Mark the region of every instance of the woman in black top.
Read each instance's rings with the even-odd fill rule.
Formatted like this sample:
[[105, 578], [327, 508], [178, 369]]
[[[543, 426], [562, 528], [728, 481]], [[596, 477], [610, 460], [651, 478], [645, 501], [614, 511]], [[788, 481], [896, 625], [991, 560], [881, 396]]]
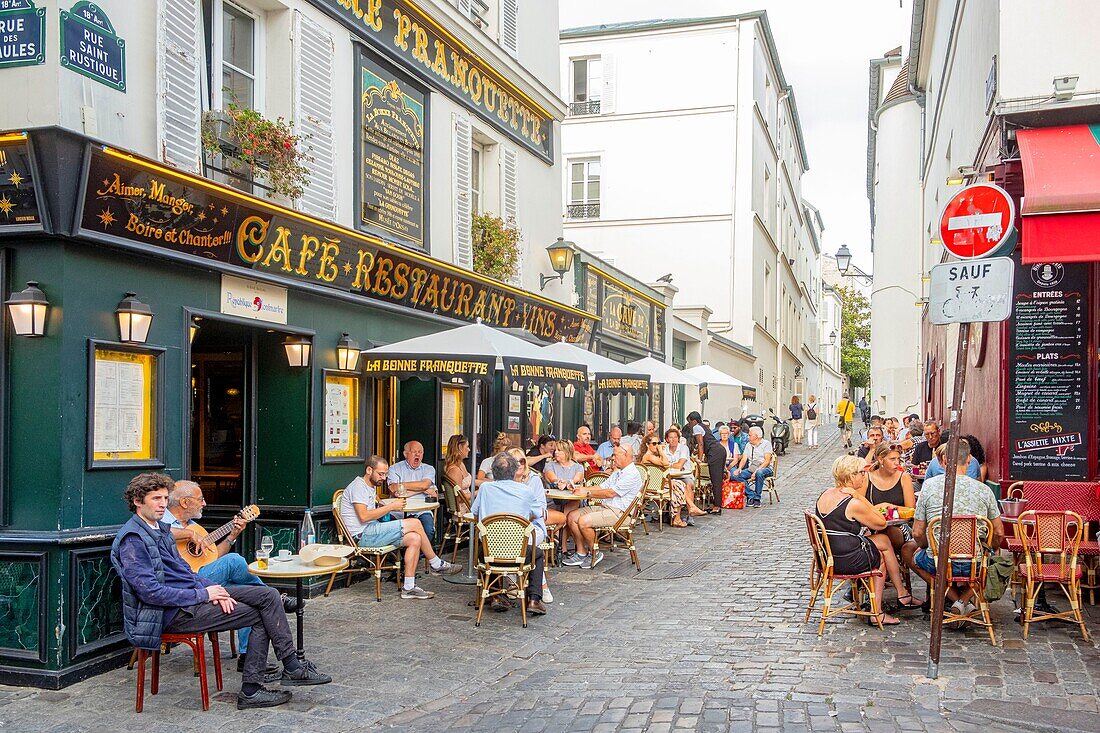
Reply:
[[[815, 511], [824, 524], [834, 559], [835, 573], [845, 575], [862, 574], [878, 568], [888, 575], [898, 594], [900, 604], [904, 607], [920, 606], [923, 601], [916, 601], [906, 589], [902, 581], [899, 564], [887, 537], [883, 534], [865, 535], [862, 529], [881, 530], [886, 527], [886, 519], [863, 496], [867, 486], [867, 472], [863, 460], [853, 456], [842, 455], [833, 464], [834, 487], [823, 492], [816, 502]], [[881, 599], [886, 579], [880, 574], [873, 579], [876, 596]], [[885, 626], [901, 623], [897, 618], [882, 613], [881, 621]]]
[[529, 449], [526, 454], [528, 467], [533, 468], [541, 473], [544, 469], [547, 461], [552, 459], [557, 443], [556, 436], [544, 434], [539, 437], [536, 444]]
[[722, 506], [722, 487], [726, 474], [725, 469], [726, 451], [710, 431], [703, 427], [700, 412], [692, 411], [686, 418], [687, 428], [692, 436], [690, 444], [694, 454], [708, 466], [712, 489], [713, 505], [708, 514], [716, 515], [721, 514]]
[[[917, 502], [910, 475], [902, 470], [900, 450], [897, 444], [882, 443], [877, 446], [868, 460], [870, 460], [866, 498], [875, 507], [914, 508]], [[887, 528], [884, 533], [890, 538], [894, 551], [899, 552], [904, 544], [912, 540], [910, 525], [906, 524]]]

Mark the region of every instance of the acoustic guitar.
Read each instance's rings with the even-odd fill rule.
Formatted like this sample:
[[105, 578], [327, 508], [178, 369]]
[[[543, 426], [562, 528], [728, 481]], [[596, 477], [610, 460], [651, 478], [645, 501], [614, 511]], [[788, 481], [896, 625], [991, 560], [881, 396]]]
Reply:
[[[218, 559], [219, 555], [216, 545], [228, 535], [234, 527], [232, 520], [212, 531], [208, 532], [196, 523], [189, 524], [187, 528], [201, 537], [198, 542], [188, 539], [177, 540], [176, 545], [181, 556], [195, 572], [206, 565]], [[243, 508], [236, 515], [247, 522], [255, 519], [261, 514], [258, 505], [250, 505]]]

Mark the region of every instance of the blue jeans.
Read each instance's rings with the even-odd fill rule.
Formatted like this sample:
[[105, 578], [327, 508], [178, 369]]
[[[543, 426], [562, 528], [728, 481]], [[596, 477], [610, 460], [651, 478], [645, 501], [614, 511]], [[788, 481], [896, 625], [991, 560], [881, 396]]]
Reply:
[[757, 469], [756, 473], [755, 482], [750, 484], [749, 481], [752, 471], [747, 468], [738, 472], [732, 476], [733, 480], [745, 483], [746, 487], [746, 500], [759, 500], [761, 497], [765, 478], [769, 477], [773, 475], [772, 469], [766, 467]]
[[[225, 555], [201, 568], [196, 574], [216, 584], [225, 586], [236, 585], [263, 585], [261, 579], [248, 571], [248, 563], [242, 556], [236, 553], [229, 552]], [[251, 627], [243, 627], [238, 630], [239, 652], [242, 656], [247, 649], [249, 636], [251, 631]]]

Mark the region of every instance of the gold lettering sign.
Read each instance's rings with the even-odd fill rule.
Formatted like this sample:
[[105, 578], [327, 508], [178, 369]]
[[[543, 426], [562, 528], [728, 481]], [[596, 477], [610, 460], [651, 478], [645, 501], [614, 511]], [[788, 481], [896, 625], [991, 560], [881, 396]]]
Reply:
[[604, 330], [648, 346], [651, 338], [651, 304], [618, 287], [605, 279], [604, 284], [603, 313], [602, 323]]
[[310, 0], [316, 5], [328, 10], [349, 25], [355, 33], [367, 39], [416, 74], [468, 107], [509, 136], [546, 160], [551, 161], [552, 115], [522, 92], [518, 87], [482, 60], [410, 0]]

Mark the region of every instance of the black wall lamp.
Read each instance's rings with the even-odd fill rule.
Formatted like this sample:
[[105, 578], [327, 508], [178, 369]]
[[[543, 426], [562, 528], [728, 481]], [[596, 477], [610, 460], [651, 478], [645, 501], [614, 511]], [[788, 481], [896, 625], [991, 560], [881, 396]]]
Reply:
[[575, 253], [575, 246], [573, 242], [565, 240], [559, 236], [555, 243], [546, 248], [553, 271], [558, 274], [549, 276], [540, 274], [540, 291], [545, 289], [548, 283], [555, 279], [563, 283], [565, 274], [569, 272], [572, 267]]
[[348, 333], [344, 332], [338, 342], [336, 349], [337, 355], [338, 369], [345, 371], [353, 371], [356, 369], [361, 350], [360, 346], [355, 340], [351, 339]]
[[289, 366], [294, 367], [308, 367], [310, 362], [310, 358], [312, 343], [310, 339], [299, 335], [288, 335], [283, 341], [283, 345], [286, 352]]
[[43, 292], [38, 286], [38, 281], [28, 281], [25, 289], [15, 293], [5, 302], [7, 306], [14, 330], [17, 335], [32, 337], [44, 337], [47, 313], [50, 305]]
[[142, 343], [146, 342], [154, 313], [148, 305], [138, 300], [135, 292], [127, 292], [116, 308], [116, 314], [118, 321], [120, 333], [120, 340], [125, 343]]

